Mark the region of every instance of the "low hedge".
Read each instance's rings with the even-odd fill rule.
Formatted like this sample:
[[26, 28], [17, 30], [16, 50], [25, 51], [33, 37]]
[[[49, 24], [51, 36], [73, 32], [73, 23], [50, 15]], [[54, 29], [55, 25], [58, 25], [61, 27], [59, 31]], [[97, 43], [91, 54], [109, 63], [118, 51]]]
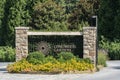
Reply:
[[70, 59], [75, 58], [74, 54], [70, 52], [61, 52], [57, 54], [57, 59], [61, 62], [63, 62], [67, 60], [72, 60]]

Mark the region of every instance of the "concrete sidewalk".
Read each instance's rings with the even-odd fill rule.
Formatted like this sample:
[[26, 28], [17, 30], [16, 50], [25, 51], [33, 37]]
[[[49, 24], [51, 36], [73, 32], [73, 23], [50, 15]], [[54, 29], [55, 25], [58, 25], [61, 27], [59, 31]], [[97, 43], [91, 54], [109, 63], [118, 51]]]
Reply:
[[0, 80], [120, 80], [120, 61], [109, 61], [107, 62], [108, 66], [109, 67], [104, 68], [100, 71], [95, 73], [89, 74], [60, 74], [50, 75], [34, 74], [12, 74], [6, 72], [8, 71], [5, 71], [5, 65], [3, 65], [3, 69], [2, 71], [2, 67], [1, 65], [0, 72]]

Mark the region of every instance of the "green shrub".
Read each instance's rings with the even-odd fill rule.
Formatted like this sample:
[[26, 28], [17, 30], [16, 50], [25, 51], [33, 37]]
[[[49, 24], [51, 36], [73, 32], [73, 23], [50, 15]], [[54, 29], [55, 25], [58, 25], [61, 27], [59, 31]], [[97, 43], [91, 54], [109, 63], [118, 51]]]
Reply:
[[3, 62], [10, 62], [15, 61], [15, 49], [12, 49], [14, 48], [7, 46], [3, 46], [5, 47], [0, 47], [0, 61]]
[[85, 61], [84, 62], [88, 63], [92, 63], [92, 62], [89, 58], [85, 58], [81, 60]]
[[112, 60], [120, 60], [120, 50], [118, 51], [119, 50], [114, 51], [116, 50], [110, 50], [108, 53], [109, 58]]
[[59, 61], [63, 62], [67, 60], [71, 60], [71, 59], [75, 58], [74, 54], [70, 52], [62, 52], [60, 53], [59, 53], [57, 57]]
[[51, 62], [52, 63], [56, 63], [57, 59], [52, 56], [47, 56], [44, 61], [44, 63]]
[[100, 53], [98, 53], [98, 65], [101, 65], [105, 67], [107, 66], [106, 63], [107, 58], [106, 54]]
[[91, 63], [93, 62], [88, 58], [82, 58], [76, 57], [73, 59], [75, 59], [80, 62]]
[[0, 49], [0, 62], [3, 61], [5, 61], [5, 53], [3, 49]]
[[27, 58], [27, 60], [29, 63], [36, 64], [42, 64], [45, 58], [45, 55], [43, 53], [39, 52], [32, 52], [34, 53], [30, 53]]
[[110, 43], [108, 51], [108, 55], [111, 60], [120, 60], [120, 42], [116, 41]]
[[109, 41], [103, 37], [102, 36], [102, 41], [101, 39], [99, 46], [101, 46], [99, 47], [108, 51], [108, 55], [109, 59], [114, 60], [120, 60], [120, 41], [118, 40], [116, 40], [112, 42]]

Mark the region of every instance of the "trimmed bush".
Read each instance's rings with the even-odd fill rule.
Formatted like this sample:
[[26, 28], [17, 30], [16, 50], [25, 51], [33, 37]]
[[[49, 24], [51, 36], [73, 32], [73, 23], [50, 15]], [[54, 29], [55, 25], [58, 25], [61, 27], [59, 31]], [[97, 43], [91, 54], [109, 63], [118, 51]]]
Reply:
[[92, 61], [88, 58], [82, 58], [77, 57], [73, 58], [80, 62], [90, 63], [91, 65]]
[[47, 62], [56, 63], [57, 61], [57, 59], [52, 56], [47, 56], [44, 61], [46, 64]]
[[62, 52], [58, 54], [58, 60], [61, 61], [72, 60], [70, 59], [75, 58], [74, 54], [70, 52]]
[[7, 46], [3, 46], [5, 47], [0, 47], [0, 62], [11, 62], [15, 61], [15, 49], [12, 49], [14, 48]]
[[32, 52], [34, 53], [30, 53], [27, 58], [27, 60], [29, 63], [36, 64], [42, 64], [45, 58], [45, 55], [43, 53], [39, 52]]
[[105, 67], [107, 66], [106, 63], [107, 58], [106, 54], [100, 53], [98, 53], [98, 65], [101, 65]]

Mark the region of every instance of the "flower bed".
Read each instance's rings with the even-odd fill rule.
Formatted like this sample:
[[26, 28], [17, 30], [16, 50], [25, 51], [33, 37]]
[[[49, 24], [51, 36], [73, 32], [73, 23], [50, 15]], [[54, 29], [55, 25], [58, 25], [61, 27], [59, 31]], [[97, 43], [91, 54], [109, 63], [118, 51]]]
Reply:
[[64, 73], [68, 72], [72, 72], [87, 71], [93, 71], [94, 68], [92, 64], [83, 62], [79, 62], [74, 59], [72, 59], [63, 63], [61, 63], [58, 61], [55, 62], [57, 63], [48, 62], [43, 64], [35, 65], [30, 63], [24, 59], [25, 60], [22, 60], [13, 64], [9, 65], [8, 66], [7, 68], [8, 72], [16, 73], [23, 72], [21, 73], [28, 72], [45, 72], [56, 73], [60, 73], [64, 72]]
[[57, 58], [57, 59], [51, 56], [48, 56], [43, 59], [45, 60], [38, 59], [42, 61], [37, 63], [36, 64], [36, 59], [33, 58], [35, 57], [32, 57], [32, 60], [35, 60], [35, 62], [34, 61], [32, 62], [26, 59], [24, 59], [20, 61], [16, 62], [13, 64], [8, 65], [7, 68], [8, 72], [15, 73], [72, 73], [70, 72], [74, 73], [83, 71], [87, 71], [92, 72], [94, 69], [93, 63], [92, 65], [89, 61], [90, 60], [84, 59], [80, 59], [76, 57], [74, 57], [68, 60], [64, 60], [64, 58], [60, 57], [61, 58]]

